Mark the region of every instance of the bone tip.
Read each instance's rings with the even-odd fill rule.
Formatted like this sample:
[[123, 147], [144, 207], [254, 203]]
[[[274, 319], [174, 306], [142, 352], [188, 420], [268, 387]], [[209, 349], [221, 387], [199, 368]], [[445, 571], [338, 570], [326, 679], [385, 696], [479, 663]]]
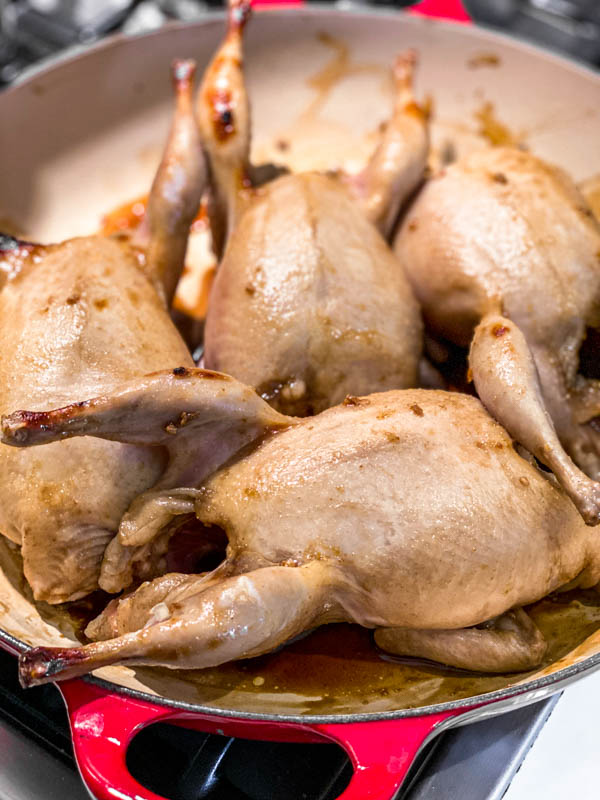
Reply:
[[22, 654], [19, 659], [19, 680], [22, 687], [27, 688], [52, 681], [54, 677], [64, 671], [73, 661], [76, 650], [71, 651], [59, 648], [43, 647], [36, 647]]
[[23, 444], [27, 441], [29, 433], [27, 427], [27, 421], [23, 417], [22, 412], [16, 412], [9, 415], [3, 415], [1, 419], [1, 441], [6, 444], [17, 445]]
[[92, 641], [96, 641], [103, 638], [109, 638], [102, 636], [102, 631], [105, 625], [107, 611], [109, 607], [102, 612], [102, 613], [89, 622], [84, 630], [85, 636]]
[[592, 527], [598, 526], [600, 522], [600, 510], [595, 507], [593, 508], [584, 508], [581, 510], [581, 514], [586, 525]]
[[412, 83], [414, 72], [418, 62], [418, 55], [416, 50], [412, 49], [408, 49], [397, 56], [395, 61], [393, 70], [396, 81], [402, 86], [410, 86]]
[[196, 61], [189, 59], [177, 59], [172, 62], [171, 70], [173, 85], [177, 91], [188, 90], [192, 85], [194, 80], [196, 68]]
[[31, 250], [40, 246], [39, 245], [26, 241], [6, 233], [0, 232], [0, 253], [9, 253], [14, 251]]
[[228, 9], [228, 32], [232, 32], [236, 33], [243, 30], [251, 14], [251, 0], [229, 0]]

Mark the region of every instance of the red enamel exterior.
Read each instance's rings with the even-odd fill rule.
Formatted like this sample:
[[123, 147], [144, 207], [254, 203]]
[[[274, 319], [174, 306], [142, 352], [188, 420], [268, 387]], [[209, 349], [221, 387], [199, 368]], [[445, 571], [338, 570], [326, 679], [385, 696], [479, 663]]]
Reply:
[[417, 754], [425, 742], [435, 735], [435, 729], [447, 719], [466, 713], [470, 709], [463, 709], [424, 716], [360, 723], [316, 725], [314, 729], [341, 745], [350, 757], [354, 770], [351, 782], [338, 800], [391, 800], [401, 786]]
[[410, 13], [433, 18], [450, 20], [461, 23], [470, 24], [472, 20], [461, 0], [422, 0], [419, 4], [406, 10]]
[[401, 785], [417, 753], [441, 722], [471, 710], [466, 708], [426, 716], [358, 723], [306, 724], [213, 717], [141, 701], [116, 694], [80, 680], [74, 680], [59, 685], [66, 703], [70, 721], [75, 756], [82, 777], [89, 791], [100, 800], [165, 800], [137, 783], [126, 767], [126, 752], [131, 740], [143, 727], [158, 722], [169, 722], [205, 732], [252, 739], [298, 742], [334, 741], [346, 751], [354, 767], [353, 778], [339, 800], [391, 800]]
[[[468, 24], [473, 21], [460, 0], [422, 0], [417, 5], [406, 10], [411, 14], [438, 19], [451, 20], [459, 23]], [[255, 8], [266, 7], [276, 7], [289, 6], [298, 7], [304, 5], [304, 0], [253, 0], [252, 5]]]

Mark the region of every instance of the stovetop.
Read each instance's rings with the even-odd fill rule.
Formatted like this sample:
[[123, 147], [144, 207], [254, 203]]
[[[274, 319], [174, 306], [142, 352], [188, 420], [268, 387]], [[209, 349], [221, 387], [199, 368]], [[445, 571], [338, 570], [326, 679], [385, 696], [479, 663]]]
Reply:
[[[172, 800], [335, 800], [348, 783], [352, 772], [348, 757], [334, 744], [296, 744], [252, 741], [207, 734], [159, 722], [139, 733], [128, 750], [128, 767], [137, 780], [149, 789]], [[66, 713], [58, 690], [50, 684], [22, 691], [16, 679], [16, 658], [0, 650], [0, 800], [83, 800], [89, 796], [80, 781], [73, 758]], [[558, 700], [558, 696], [527, 707], [439, 735], [416, 761], [400, 800], [445, 800], [459, 797], [463, 800], [500, 800]]]

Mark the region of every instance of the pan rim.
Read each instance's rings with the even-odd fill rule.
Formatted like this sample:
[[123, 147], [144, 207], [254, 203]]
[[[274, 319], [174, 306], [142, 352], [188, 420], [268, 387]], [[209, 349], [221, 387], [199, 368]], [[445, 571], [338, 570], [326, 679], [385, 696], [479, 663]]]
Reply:
[[[388, 721], [454, 711], [501, 702], [520, 697], [524, 702], [532, 702], [532, 694], [543, 689], [542, 696], [547, 696], [561, 690], [563, 686], [600, 667], [600, 652], [535, 680], [486, 693], [443, 703], [407, 709], [359, 714], [297, 715], [243, 711], [208, 706], [170, 699], [127, 687], [92, 675], [84, 676], [81, 680], [106, 690], [111, 693], [176, 710], [182, 710], [199, 715], [237, 720], [257, 721], [303, 725]], [[344, 18], [359, 21], [375, 19], [420, 26], [436, 25], [489, 45], [495, 42], [511, 50], [522, 52], [565, 69], [600, 84], [600, 71], [587, 66], [574, 58], [549, 51], [526, 40], [481, 27], [460, 25], [442, 20], [423, 18], [399, 11], [380, 8], [358, 9], [336, 9], [327, 4], [315, 3], [309, 7], [271, 8], [258, 10], [260, 14], [283, 18], [291, 16], [330, 19]], [[0, 100], [33, 85], [35, 81], [64, 67], [68, 67], [80, 59], [138, 40], [149, 40], [179, 30], [204, 27], [224, 19], [223, 11], [207, 11], [202, 19], [191, 23], [170, 22], [153, 31], [132, 35], [122, 33], [107, 37], [92, 45], [75, 47], [25, 70], [13, 84], [2, 92]], [[0, 643], [12, 652], [26, 652], [30, 646], [0, 628]]]
[[[375, 6], [368, 9], [337, 9], [326, 3], [316, 2], [308, 6], [274, 7], [260, 8], [254, 13], [281, 18], [292, 16], [354, 19], [358, 22], [374, 18], [420, 26], [434, 26], [454, 31], [476, 40], [482, 38], [487, 42], [497, 42], [507, 47], [542, 59], [600, 83], [600, 69], [595, 69], [569, 55], [552, 51], [521, 37], [509, 35], [483, 26], [458, 24], [450, 21], [423, 17], [408, 13], [409, 9], [392, 10]], [[148, 40], [176, 31], [204, 27], [225, 19], [225, 12], [208, 10], [202, 19], [192, 22], [168, 21], [158, 29], [135, 34], [118, 33], [110, 35], [91, 45], [75, 45], [60, 53], [51, 56], [25, 69], [0, 95], [0, 104], [2, 96], [9, 96], [32, 83], [38, 78], [46, 75], [64, 66], [68, 66], [80, 59], [121, 46], [131, 41]]]
[[[380, 722], [452, 712], [464, 709], [465, 713], [473, 709], [521, 697], [523, 702], [515, 702], [515, 707], [540, 700], [559, 691], [567, 685], [600, 667], [600, 651], [582, 660], [544, 676], [498, 690], [442, 703], [406, 709], [358, 714], [302, 715], [267, 713], [228, 709], [191, 703], [186, 701], [176, 700], [130, 688], [93, 675], [83, 675], [80, 680], [114, 694], [167, 708], [194, 713], [199, 716], [217, 717], [231, 720], [288, 723], [297, 725], [348, 724], [363, 722]], [[4, 644], [8, 650], [23, 653], [33, 648], [0, 628], [0, 645]], [[542, 691], [539, 697], [531, 696]], [[509, 711], [511, 705], [503, 710]]]

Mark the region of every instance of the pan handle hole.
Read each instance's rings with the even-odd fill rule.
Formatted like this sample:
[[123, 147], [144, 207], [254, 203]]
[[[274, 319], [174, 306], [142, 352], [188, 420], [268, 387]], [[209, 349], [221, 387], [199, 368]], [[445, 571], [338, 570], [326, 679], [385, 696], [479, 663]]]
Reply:
[[301, 797], [305, 800], [335, 800], [349, 784], [352, 773], [350, 761], [343, 750], [335, 744], [287, 743], [249, 740], [208, 734], [166, 723], [157, 723], [142, 730], [133, 740], [127, 752], [127, 766], [134, 778], [147, 788], [171, 800], [286, 800]]

